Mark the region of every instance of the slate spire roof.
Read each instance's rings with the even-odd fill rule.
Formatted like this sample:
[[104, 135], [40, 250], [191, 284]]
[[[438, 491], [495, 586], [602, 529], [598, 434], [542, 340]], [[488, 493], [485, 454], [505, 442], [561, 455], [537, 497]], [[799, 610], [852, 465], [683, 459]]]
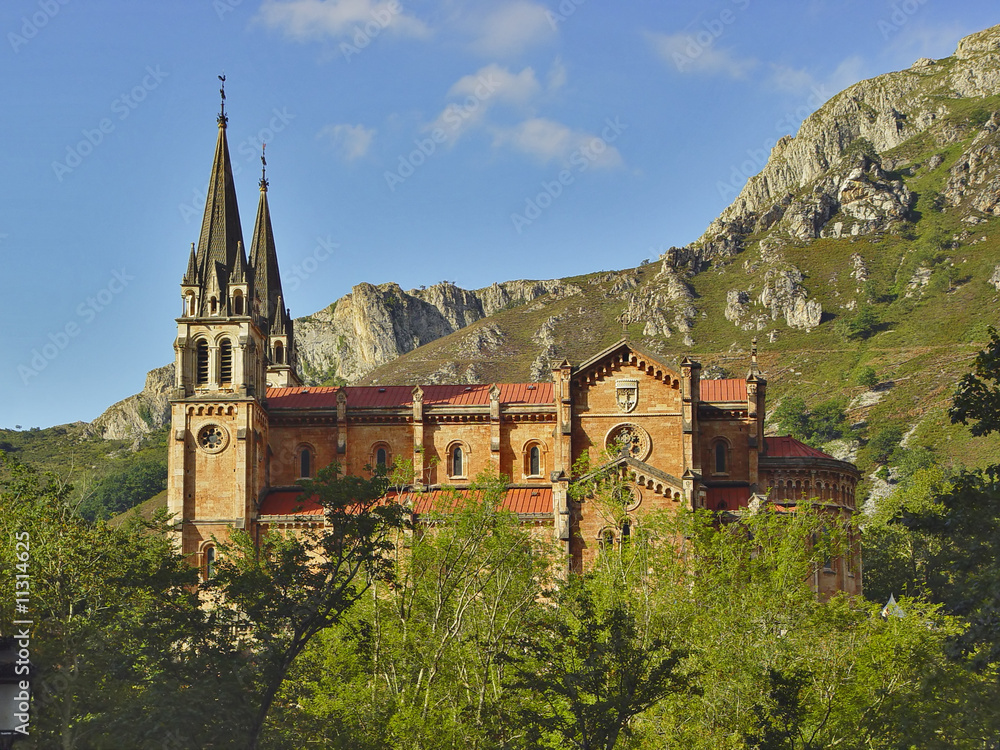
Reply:
[[[202, 281], [217, 277], [220, 290], [226, 290], [230, 273], [237, 261], [238, 249], [243, 239], [226, 131], [227, 118], [220, 116], [218, 136], [196, 256], [197, 271]], [[202, 314], [206, 314], [208, 302], [203, 295], [202, 302]]]
[[199, 284], [199, 280], [196, 257], [195, 245], [192, 241], [187, 269], [182, 281], [182, 284], [187, 285], [195, 285]]
[[257, 296], [261, 314], [265, 316], [268, 332], [273, 328], [279, 315], [284, 312], [282, 308], [282, 290], [275, 245], [267, 197], [268, 181], [262, 177], [260, 184], [260, 195], [250, 255], [250, 259], [253, 270], [254, 291]]

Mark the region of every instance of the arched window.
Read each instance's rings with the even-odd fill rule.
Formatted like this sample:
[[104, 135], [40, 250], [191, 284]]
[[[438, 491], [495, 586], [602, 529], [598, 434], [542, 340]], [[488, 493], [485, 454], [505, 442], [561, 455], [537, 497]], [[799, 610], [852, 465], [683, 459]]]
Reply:
[[185, 298], [186, 308], [186, 316], [195, 316], [195, 297], [193, 293], [188, 293]]
[[604, 528], [599, 534], [598, 538], [599, 546], [603, 549], [608, 549], [612, 548], [615, 542], [615, 531], [610, 528]]
[[719, 474], [726, 474], [728, 471], [728, 445], [722, 440], [715, 442], [714, 453], [714, 458], [715, 468], [714, 473]]
[[212, 297], [210, 301], [210, 312], [212, 315], [216, 315], [218, 311], [218, 305], [216, 297]]
[[276, 364], [284, 364], [284, 349], [282, 344], [280, 341], [274, 343], [274, 355]]
[[205, 569], [205, 575], [206, 579], [214, 578], [216, 573], [216, 551], [214, 546], [210, 545], [204, 549]]
[[242, 293], [240, 291], [236, 291], [233, 298], [234, 304], [234, 314], [241, 317], [244, 313], [244, 301]]
[[220, 344], [220, 382], [227, 384], [232, 383], [232, 343], [227, 339], [223, 339]]
[[310, 450], [306, 447], [302, 447], [300, 454], [300, 478], [310, 478], [311, 464], [311, 455]]
[[462, 446], [456, 445], [451, 449], [450, 462], [451, 476], [456, 477], [464, 476], [464, 454]]
[[197, 342], [196, 347], [196, 383], [199, 385], [207, 384], [209, 373], [209, 351], [207, 342], [203, 339]]
[[529, 474], [533, 476], [538, 476], [541, 471], [541, 454], [539, 446], [535, 445], [530, 448], [529, 455]]
[[377, 468], [383, 470], [387, 469], [388, 459], [388, 452], [385, 447], [378, 447], [375, 453], [375, 463]]
[[621, 526], [621, 543], [623, 546], [627, 544], [631, 541], [631, 522], [628, 520], [624, 520]]

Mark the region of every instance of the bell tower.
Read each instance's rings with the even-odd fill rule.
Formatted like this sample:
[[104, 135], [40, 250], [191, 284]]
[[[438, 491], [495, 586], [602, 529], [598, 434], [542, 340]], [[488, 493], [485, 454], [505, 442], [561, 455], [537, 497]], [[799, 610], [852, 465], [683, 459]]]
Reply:
[[171, 431], [169, 443], [168, 508], [174, 519], [178, 548], [206, 571], [214, 556], [213, 536], [225, 540], [231, 528], [248, 528], [256, 518], [257, 499], [265, 481], [268, 420], [265, 401], [270, 322], [259, 302], [256, 268], [247, 263], [226, 134], [224, 78], [223, 85], [217, 140], [199, 240], [192, 245], [181, 289], [183, 305], [174, 346], [176, 372], [171, 401]]

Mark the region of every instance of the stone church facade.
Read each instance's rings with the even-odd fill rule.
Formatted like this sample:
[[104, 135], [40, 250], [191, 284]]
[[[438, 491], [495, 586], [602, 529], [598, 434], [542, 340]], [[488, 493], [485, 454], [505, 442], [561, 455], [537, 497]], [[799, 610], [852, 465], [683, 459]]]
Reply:
[[[284, 303], [267, 199], [268, 183], [263, 175], [249, 256], [245, 250], [226, 136], [227, 117], [219, 115], [219, 130], [201, 232], [181, 284], [182, 309], [175, 346], [176, 380], [171, 399], [172, 425], [169, 446], [168, 509], [175, 516], [178, 546], [208, 574], [215, 556], [214, 538], [225, 539], [230, 529], [299, 529], [321, 521], [320, 510], [303, 500], [296, 483], [335, 461], [350, 475], [402, 458], [413, 463], [414, 483], [405, 494], [417, 517], [446, 486], [465, 487], [482, 471], [493, 470], [509, 480], [504, 506], [561, 544], [568, 570], [583, 570], [604, 545], [621, 543], [649, 509], [706, 508], [729, 520], [760, 502], [788, 510], [808, 499], [837, 521], [848, 520], [856, 510], [855, 489], [859, 476], [855, 467], [788, 437], [764, 437], [766, 383], [753, 354], [745, 379], [701, 380], [699, 363], [686, 358], [675, 368], [624, 339], [581, 363], [559, 362], [545, 382], [463, 385], [304, 387], [298, 375], [293, 321]], [[586, 453], [594, 460], [610, 451], [612, 469], [628, 479], [628, 494], [618, 520], [610, 522], [591, 501], [570, 499], [574, 462]], [[856, 550], [817, 571], [813, 585], [817, 591], [861, 593], [860, 557]]]

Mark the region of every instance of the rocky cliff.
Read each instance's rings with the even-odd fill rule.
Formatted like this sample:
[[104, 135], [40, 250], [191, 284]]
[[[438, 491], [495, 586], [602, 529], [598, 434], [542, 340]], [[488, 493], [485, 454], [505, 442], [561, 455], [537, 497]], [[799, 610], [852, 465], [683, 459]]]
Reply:
[[297, 339], [305, 378], [312, 384], [335, 382], [352, 383], [377, 367], [434, 340], [438, 339], [509, 307], [530, 302], [544, 295], [557, 299], [580, 294], [581, 288], [561, 280], [532, 281], [518, 280], [494, 284], [487, 288], [469, 291], [446, 282], [417, 290], [404, 291], [396, 284], [373, 285], [364, 283], [354, 286], [351, 292], [321, 311], [295, 321]]
[[174, 386], [175, 372], [174, 363], [152, 370], [147, 374], [144, 388], [141, 392], [116, 403], [109, 407], [91, 425], [91, 430], [105, 439], [131, 441], [135, 447], [144, 435], [169, 423], [170, 419], [169, 391]]

